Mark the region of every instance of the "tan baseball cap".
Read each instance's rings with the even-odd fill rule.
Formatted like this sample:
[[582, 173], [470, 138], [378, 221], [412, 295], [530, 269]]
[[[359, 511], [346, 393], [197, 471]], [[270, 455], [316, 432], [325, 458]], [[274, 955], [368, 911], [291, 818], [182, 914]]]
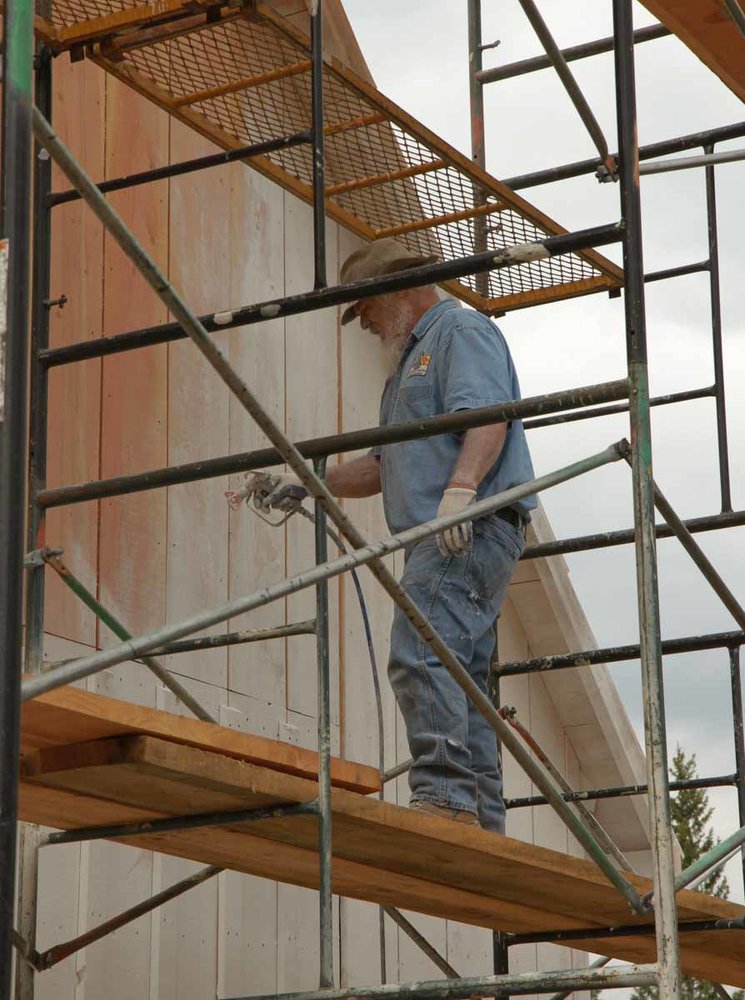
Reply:
[[[434, 263], [440, 259], [438, 255], [425, 256], [414, 253], [390, 237], [371, 242], [352, 253], [343, 264], [340, 271], [341, 282], [345, 284], [390, 274], [402, 270]], [[357, 316], [357, 303], [352, 303], [342, 314], [341, 322], [344, 326]]]

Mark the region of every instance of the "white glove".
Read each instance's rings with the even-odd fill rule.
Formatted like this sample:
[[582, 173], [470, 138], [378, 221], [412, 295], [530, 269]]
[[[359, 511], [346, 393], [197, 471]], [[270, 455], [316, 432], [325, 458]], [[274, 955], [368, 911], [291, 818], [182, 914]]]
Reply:
[[[465, 555], [471, 551], [473, 539], [472, 524], [469, 520], [447, 529], [436, 535], [436, 542], [439, 550], [444, 557]], [[438, 517], [455, 514], [462, 511], [472, 503], [476, 495], [476, 489], [459, 486], [449, 486], [444, 492], [437, 513]]]
[[256, 505], [266, 512], [273, 509], [288, 513], [293, 510], [308, 496], [308, 492], [297, 475], [291, 472], [285, 472], [270, 477], [269, 489], [261, 494], [257, 493], [254, 498]]

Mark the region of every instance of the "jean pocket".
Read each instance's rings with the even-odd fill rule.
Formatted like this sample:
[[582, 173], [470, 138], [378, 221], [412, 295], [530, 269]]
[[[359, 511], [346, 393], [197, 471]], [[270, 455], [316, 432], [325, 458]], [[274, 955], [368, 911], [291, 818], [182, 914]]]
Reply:
[[481, 521], [474, 528], [474, 544], [465, 573], [465, 579], [473, 595], [480, 601], [490, 602], [498, 598], [500, 602], [510, 581], [514, 568], [522, 550], [522, 540], [517, 530], [505, 524], [505, 531], [499, 527], [483, 529]]
[[519, 559], [525, 546], [525, 538], [522, 530], [512, 525], [495, 514], [473, 521], [474, 535], [482, 537], [496, 543], [506, 550], [510, 557], [515, 561]]

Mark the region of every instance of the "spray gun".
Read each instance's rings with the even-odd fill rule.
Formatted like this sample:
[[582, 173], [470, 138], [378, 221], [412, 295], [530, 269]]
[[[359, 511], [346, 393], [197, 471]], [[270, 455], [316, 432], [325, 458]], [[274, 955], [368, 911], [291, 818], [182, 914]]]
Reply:
[[[269, 507], [267, 501], [279, 482], [279, 477], [265, 472], [256, 472], [247, 474], [244, 484], [237, 490], [226, 491], [225, 496], [231, 509], [238, 510], [245, 503], [255, 514], [272, 527], [282, 527], [290, 517], [298, 513], [313, 522], [313, 515], [303, 507], [302, 502], [307, 494], [303, 487], [288, 487], [281, 500]], [[269, 511], [278, 511], [281, 515], [279, 521], [269, 516]]]

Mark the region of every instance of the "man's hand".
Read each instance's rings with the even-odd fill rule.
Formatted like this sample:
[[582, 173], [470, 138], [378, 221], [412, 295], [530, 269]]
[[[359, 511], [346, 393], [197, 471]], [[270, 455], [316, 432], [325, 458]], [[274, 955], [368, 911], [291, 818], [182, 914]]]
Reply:
[[287, 472], [267, 477], [263, 474], [268, 481], [261, 491], [254, 494], [254, 502], [257, 507], [265, 511], [273, 509], [287, 513], [291, 512], [308, 496], [308, 492], [297, 475], [291, 472]]
[[[470, 552], [473, 542], [472, 523], [468, 521], [447, 529], [436, 535], [436, 542], [439, 550], [443, 556], [461, 556]], [[462, 485], [451, 485], [444, 491], [437, 513], [438, 517], [455, 514], [462, 511], [472, 503], [476, 495], [476, 489]]]

